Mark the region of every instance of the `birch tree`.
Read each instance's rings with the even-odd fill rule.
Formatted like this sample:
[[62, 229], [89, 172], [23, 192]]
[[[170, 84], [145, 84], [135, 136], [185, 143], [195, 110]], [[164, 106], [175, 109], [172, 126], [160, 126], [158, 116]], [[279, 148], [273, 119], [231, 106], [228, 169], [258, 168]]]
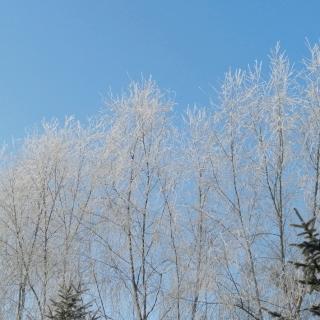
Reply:
[[[114, 98], [110, 103], [110, 109], [114, 118], [105, 135], [101, 152], [101, 162], [97, 173], [101, 187], [98, 192], [100, 198], [99, 202], [97, 227], [94, 231], [97, 243], [101, 244], [101, 255], [97, 261], [101, 261], [99, 269], [102, 277], [108, 277], [108, 281], [113, 290], [110, 295], [118, 298], [111, 304], [115, 309], [110, 311], [116, 318], [131, 314], [135, 319], [145, 320], [160, 312], [158, 307], [163, 291], [167, 260], [164, 249], [166, 239], [161, 238], [164, 217], [163, 212], [164, 201], [159, 196], [160, 185], [158, 176], [161, 169], [166, 166], [166, 156], [169, 130], [166, 118], [171, 105], [151, 80], [139, 84], [133, 84], [130, 88], [128, 95], [118, 98]], [[119, 299], [125, 302], [120, 307], [118, 303]], [[130, 299], [124, 299], [129, 295]]]
[[247, 69], [227, 72], [219, 90], [216, 104], [190, 109], [177, 120], [177, 113], [172, 112], [174, 102], [151, 79], [131, 84], [125, 94], [110, 97], [105, 108], [84, 125], [69, 117], [62, 126], [56, 121], [44, 122], [41, 129], [23, 139], [13, 151], [3, 153], [0, 165], [0, 318], [26, 320], [43, 320], [50, 299], [56, 295], [58, 286], [80, 282], [88, 289], [87, 297], [104, 319], [154, 320], [159, 319], [197, 320], [212, 319], [307, 319], [306, 306], [311, 305], [307, 287], [297, 281], [299, 273], [289, 261], [299, 261], [297, 251], [289, 245], [296, 242], [296, 235], [290, 224], [295, 223], [294, 206], [306, 214], [306, 221], [312, 218], [318, 225], [320, 159], [319, 90], [320, 50], [318, 44], [309, 47], [311, 55], [295, 68], [278, 45], [269, 56], [269, 68], [257, 63]]

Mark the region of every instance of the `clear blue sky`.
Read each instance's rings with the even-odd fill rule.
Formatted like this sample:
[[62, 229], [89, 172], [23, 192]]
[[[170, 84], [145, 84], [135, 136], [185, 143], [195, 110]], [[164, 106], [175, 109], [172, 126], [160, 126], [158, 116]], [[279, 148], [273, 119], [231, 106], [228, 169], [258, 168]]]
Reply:
[[74, 115], [82, 120], [101, 109], [104, 97], [110, 87], [117, 94], [128, 85], [130, 79], [140, 79], [141, 74], [147, 76], [151, 74], [161, 87], [175, 91], [178, 111], [185, 110], [188, 104], [206, 104], [212, 92], [209, 86], [218, 84], [228, 67], [244, 67], [255, 60], [266, 59], [270, 49], [279, 39], [291, 58], [297, 62], [306, 54], [305, 37], [312, 42], [320, 39], [320, 0], [314, 0], [183, 0], [37, 0], [0, 0], [0, 141], [23, 136], [26, 129], [40, 123], [41, 119], [56, 117], [63, 119], [64, 115]]

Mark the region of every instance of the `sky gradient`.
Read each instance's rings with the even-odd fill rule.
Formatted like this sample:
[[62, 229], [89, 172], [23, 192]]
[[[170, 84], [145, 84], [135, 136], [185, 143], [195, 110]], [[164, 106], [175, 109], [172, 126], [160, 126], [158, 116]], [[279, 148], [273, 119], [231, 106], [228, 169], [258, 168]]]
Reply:
[[177, 103], [177, 112], [182, 112], [192, 104], [206, 105], [214, 94], [212, 87], [217, 87], [229, 67], [244, 67], [256, 60], [266, 60], [271, 48], [279, 41], [288, 54], [291, 60], [298, 64], [307, 53], [306, 38], [312, 43], [319, 40], [320, 30], [320, 0], [301, 1], [293, 0], [183, 0], [141, 1], [125, 0], [30, 0], [26, 1], [2, 0], [0, 4], [0, 141], [9, 141], [12, 137], [21, 138], [25, 133], [44, 119], [58, 118], [63, 119], [65, 115], [73, 115], [83, 121], [103, 108], [103, 100], [110, 88], [116, 95], [126, 88], [130, 81], [151, 75], [164, 90], [171, 90]]

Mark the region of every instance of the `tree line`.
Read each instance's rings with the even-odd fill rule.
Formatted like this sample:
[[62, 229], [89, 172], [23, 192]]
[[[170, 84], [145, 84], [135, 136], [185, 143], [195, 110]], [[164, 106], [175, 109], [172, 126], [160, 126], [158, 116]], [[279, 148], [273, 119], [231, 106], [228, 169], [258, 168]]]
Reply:
[[[317, 306], [317, 289], [302, 279], [311, 269], [303, 268], [303, 247], [289, 245], [298, 242], [296, 228], [289, 225], [302, 223], [316, 230], [319, 216], [320, 190], [320, 45], [309, 46], [310, 55], [299, 65], [294, 67], [278, 45], [271, 53], [267, 71], [258, 62], [247, 69], [227, 72], [219, 90], [216, 105], [190, 108], [177, 122], [174, 110], [174, 101], [151, 80], [132, 83], [123, 95], [110, 96], [104, 110], [84, 125], [72, 118], [67, 118], [62, 126], [55, 120], [43, 123], [41, 129], [26, 136], [15, 148], [1, 153], [0, 185], [0, 319], [45, 320], [58, 303], [60, 289], [71, 295], [81, 292], [83, 306], [89, 305], [101, 319], [174, 320], [227, 319], [309, 319], [317, 315], [309, 308]], [[301, 222], [293, 207], [297, 207], [305, 220]], [[75, 290], [79, 282], [86, 290]], [[308, 261], [318, 262], [318, 255]]]

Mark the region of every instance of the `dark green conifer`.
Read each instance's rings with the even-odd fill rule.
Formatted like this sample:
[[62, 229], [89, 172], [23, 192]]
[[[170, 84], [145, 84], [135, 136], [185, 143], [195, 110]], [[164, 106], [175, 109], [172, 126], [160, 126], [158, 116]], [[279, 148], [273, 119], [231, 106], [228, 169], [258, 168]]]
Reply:
[[[295, 209], [296, 214], [299, 219], [301, 223], [299, 224], [293, 224], [294, 227], [302, 229], [302, 232], [297, 235], [304, 237], [304, 241], [293, 245], [301, 249], [304, 258], [302, 262], [292, 262], [295, 266], [303, 271], [303, 279], [297, 280], [301, 283], [308, 287], [310, 293], [315, 292], [320, 292], [320, 243], [319, 234], [316, 230], [315, 225], [316, 218], [314, 217], [306, 222], [303, 219], [297, 209]], [[316, 316], [320, 316], [320, 303], [313, 305], [308, 309], [312, 314]]]
[[51, 306], [48, 307], [49, 311], [46, 317], [51, 320], [97, 320], [99, 317], [96, 312], [94, 313], [90, 311], [91, 305], [90, 303], [84, 303], [82, 296], [85, 291], [81, 289], [81, 284], [76, 288], [71, 282], [69, 285], [65, 285], [61, 286], [58, 292], [58, 300], [51, 300]]

